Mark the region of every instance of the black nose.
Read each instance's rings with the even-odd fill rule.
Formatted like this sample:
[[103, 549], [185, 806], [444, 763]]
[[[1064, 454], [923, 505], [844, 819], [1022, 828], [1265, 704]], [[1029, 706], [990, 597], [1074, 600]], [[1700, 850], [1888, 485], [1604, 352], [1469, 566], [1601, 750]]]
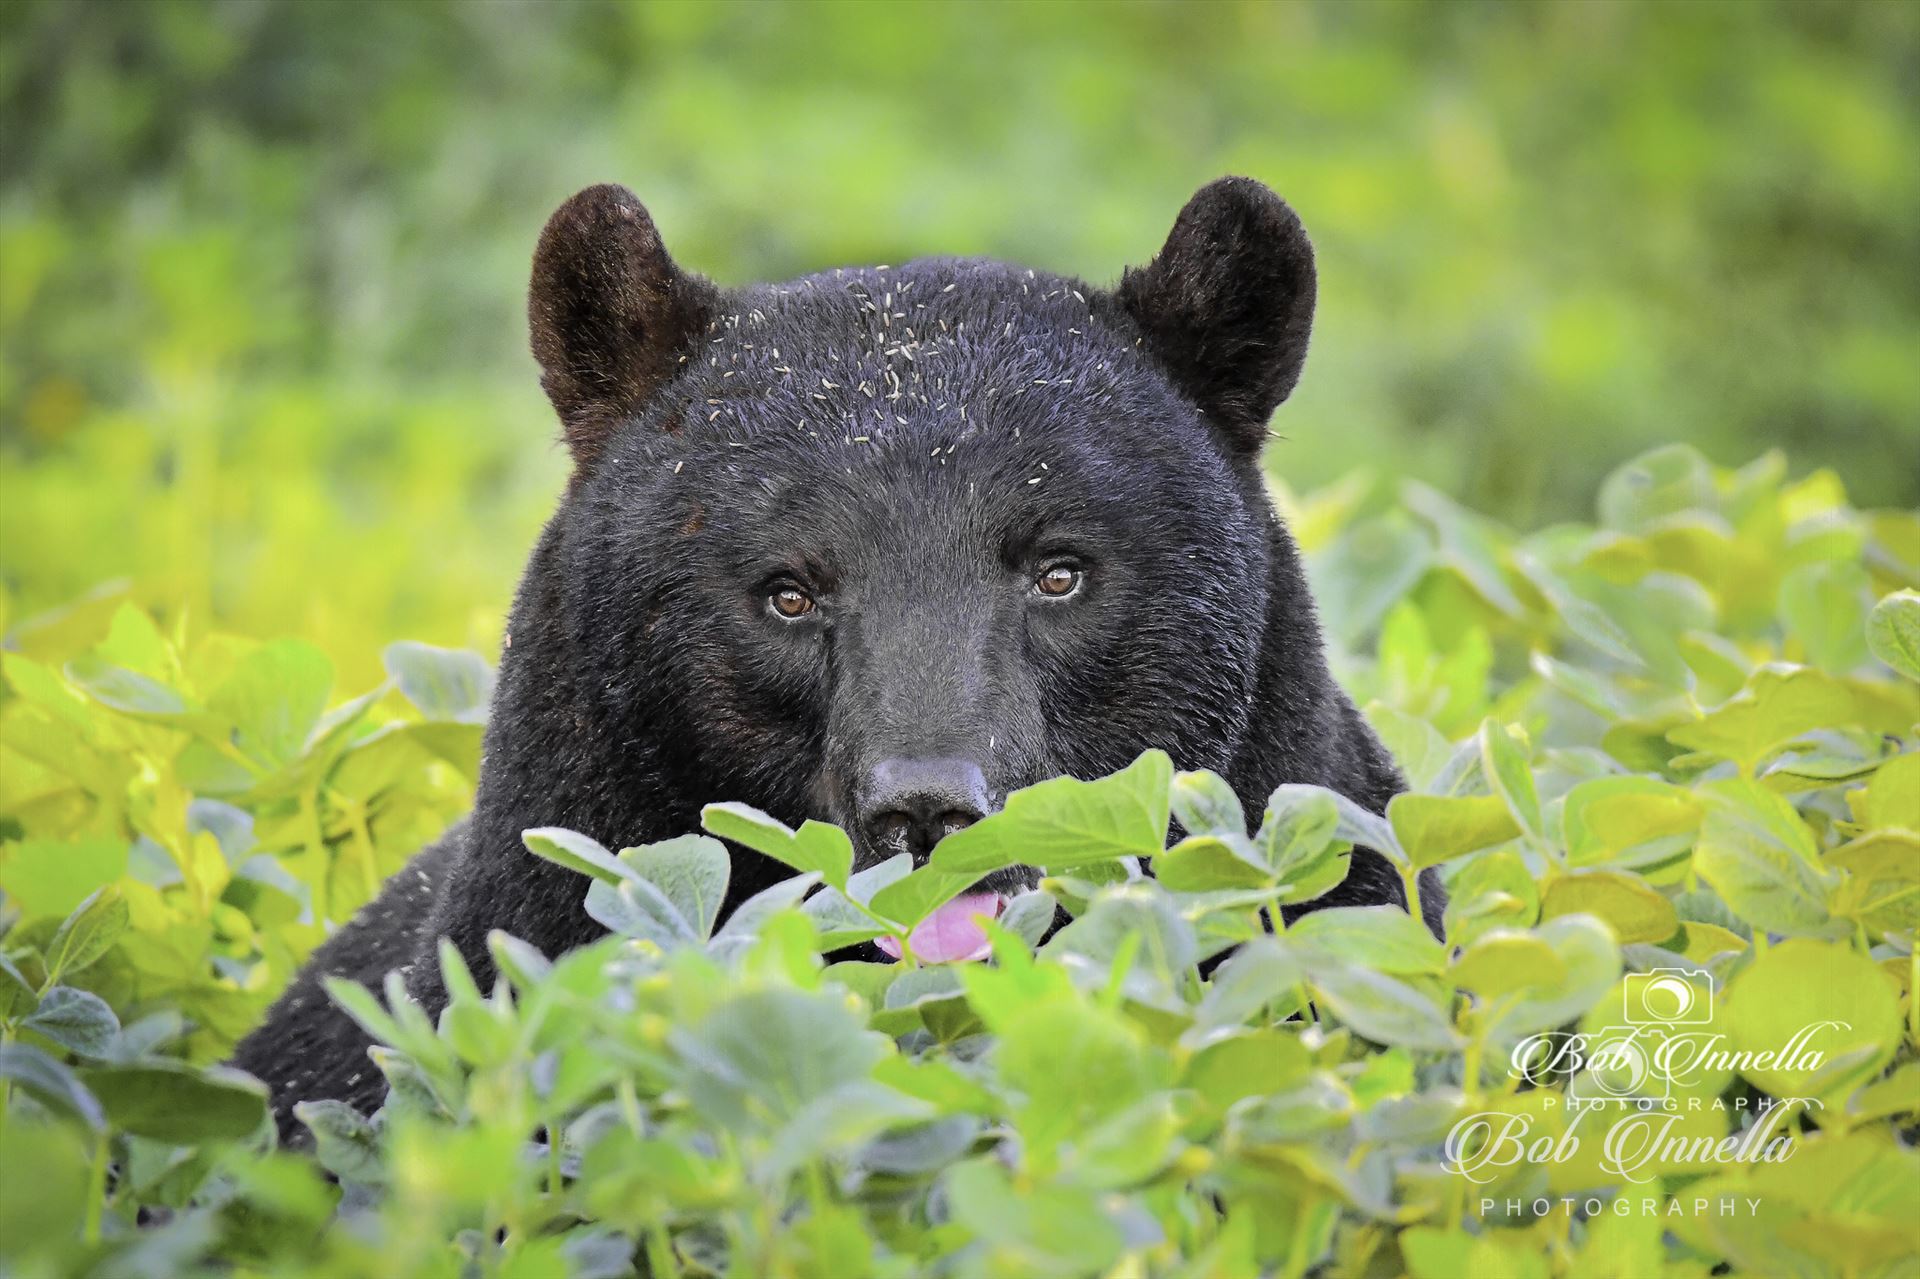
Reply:
[[916, 866], [924, 864], [938, 840], [981, 819], [989, 804], [983, 771], [973, 763], [958, 759], [889, 759], [872, 769], [861, 805], [860, 822], [868, 837], [887, 856], [910, 852]]

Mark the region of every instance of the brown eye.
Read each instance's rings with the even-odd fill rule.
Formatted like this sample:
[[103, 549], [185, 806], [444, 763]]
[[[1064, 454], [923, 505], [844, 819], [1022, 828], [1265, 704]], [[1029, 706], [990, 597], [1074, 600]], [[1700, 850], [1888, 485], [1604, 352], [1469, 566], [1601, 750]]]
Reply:
[[1035, 581], [1034, 588], [1041, 595], [1054, 598], [1061, 598], [1073, 594], [1081, 585], [1082, 575], [1080, 570], [1064, 565], [1056, 565], [1044, 571]]
[[813, 598], [797, 587], [787, 586], [774, 591], [769, 597], [769, 606], [780, 617], [790, 620], [797, 619], [811, 613], [816, 606]]

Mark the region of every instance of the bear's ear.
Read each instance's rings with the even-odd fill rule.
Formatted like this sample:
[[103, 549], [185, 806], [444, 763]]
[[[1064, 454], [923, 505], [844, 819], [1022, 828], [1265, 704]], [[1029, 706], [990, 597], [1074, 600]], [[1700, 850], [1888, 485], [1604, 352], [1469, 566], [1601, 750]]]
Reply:
[[1296, 384], [1307, 350], [1317, 281], [1311, 245], [1297, 215], [1262, 183], [1228, 176], [1201, 188], [1182, 210], [1163, 248], [1148, 266], [1126, 270], [1115, 296], [1143, 331], [1147, 344], [1183, 391], [1209, 416], [1237, 453], [1255, 456], [1265, 440], [1267, 419]]
[[529, 301], [532, 352], [543, 369], [542, 385], [560, 418], [577, 468], [584, 470], [595, 460], [613, 432], [677, 371], [681, 356], [717, 310], [717, 293], [707, 280], [681, 271], [670, 258], [646, 209], [632, 192], [618, 185], [599, 185], [580, 192], [563, 204], [547, 222], [535, 253]]

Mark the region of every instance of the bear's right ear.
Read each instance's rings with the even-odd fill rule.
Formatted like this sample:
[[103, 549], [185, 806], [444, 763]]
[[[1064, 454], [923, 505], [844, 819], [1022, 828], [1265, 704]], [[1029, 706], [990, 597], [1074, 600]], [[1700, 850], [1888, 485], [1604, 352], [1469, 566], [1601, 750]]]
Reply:
[[678, 369], [680, 357], [717, 312], [717, 292], [707, 280], [681, 271], [669, 256], [646, 209], [632, 192], [618, 185], [598, 185], [579, 192], [560, 207], [545, 225], [534, 258], [529, 304], [532, 352], [543, 370], [542, 385], [559, 416], [577, 468], [584, 471], [596, 459], [613, 433]]
[[1125, 272], [1114, 296], [1142, 330], [1146, 344], [1175, 382], [1216, 425], [1237, 454], [1254, 457], [1265, 440], [1268, 417], [1295, 387], [1305, 358], [1315, 301], [1316, 279], [1313, 250], [1298, 217], [1280, 197], [1253, 179], [1228, 177], [1203, 186], [1183, 208], [1163, 248], [1147, 266]]

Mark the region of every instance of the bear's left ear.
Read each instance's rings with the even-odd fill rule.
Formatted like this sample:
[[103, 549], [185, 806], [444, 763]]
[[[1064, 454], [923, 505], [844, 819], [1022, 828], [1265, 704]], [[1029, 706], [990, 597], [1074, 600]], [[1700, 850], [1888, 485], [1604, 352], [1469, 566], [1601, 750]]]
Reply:
[[1256, 456], [1265, 440], [1267, 419], [1296, 385], [1306, 353], [1314, 305], [1316, 276], [1312, 248], [1298, 217], [1283, 200], [1255, 180], [1228, 176], [1201, 188], [1182, 210], [1163, 248], [1148, 266], [1126, 270], [1114, 295], [1143, 331], [1147, 345], [1180, 387], [1208, 416], [1238, 454]]
[[646, 209], [632, 192], [615, 184], [584, 189], [562, 205], [547, 222], [535, 253], [529, 299], [532, 352], [543, 370], [542, 384], [560, 419], [578, 471], [587, 471], [614, 432], [678, 371], [680, 358], [716, 313], [718, 293], [706, 279], [682, 271], [670, 258]]

